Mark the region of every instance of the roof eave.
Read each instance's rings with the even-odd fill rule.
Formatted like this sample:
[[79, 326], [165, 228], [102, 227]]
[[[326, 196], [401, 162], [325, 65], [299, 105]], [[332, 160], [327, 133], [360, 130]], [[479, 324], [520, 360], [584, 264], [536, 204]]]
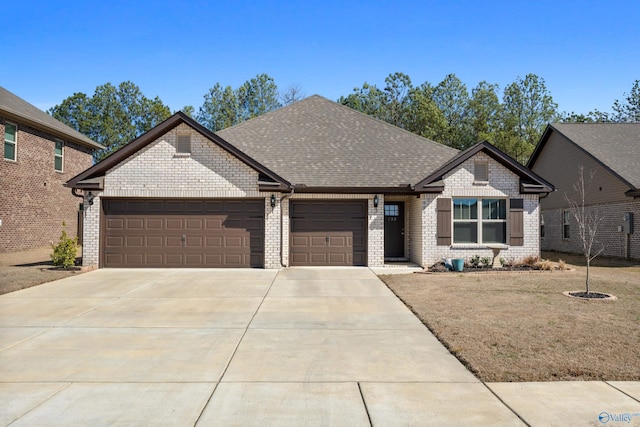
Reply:
[[8, 118], [10, 121], [13, 120], [21, 122], [33, 127], [44, 131], [56, 137], [96, 150], [104, 149], [105, 147], [85, 136], [86, 139], [80, 138], [64, 131], [53, 127], [41, 121], [21, 113], [8, 109], [4, 106], [0, 106], [0, 114]]
[[144, 134], [130, 142], [98, 163], [70, 179], [65, 185], [72, 188], [78, 188], [80, 182], [89, 178], [104, 175], [107, 171], [128, 158], [133, 154], [157, 139], [162, 135], [170, 131], [182, 123], [186, 124], [253, 169], [280, 184], [287, 189], [291, 189], [291, 184], [287, 181], [252, 158], [222, 138], [183, 113], [178, 112]]
[[479, 152], [483, 151], [492, 158], [497, 161], [517, 175], [522, 179], [538, 184], [547, 188], [551, 191], [555, 191], [555, 186], [545, 180], [526, 167], [520, 164], [508, 155], [486, 141], [482, 141], [458, 154], [451, 159], [440, 168], [416, 184], [417, 189], [425, 188], [436, 183], [438, 181], [442, 180], [443, 176], [474, 156]]
[[351, 187], [347, 186], [308, 186], [304, 184], [295, 184], [295, 193], [316, 193], [339, 194], [373, 194], [377, 193], [386, 194], [415, 194], [415, 192], [411, 185], [391, 186], [387, 187], [381, 186], [361, 187], [355, 186]]

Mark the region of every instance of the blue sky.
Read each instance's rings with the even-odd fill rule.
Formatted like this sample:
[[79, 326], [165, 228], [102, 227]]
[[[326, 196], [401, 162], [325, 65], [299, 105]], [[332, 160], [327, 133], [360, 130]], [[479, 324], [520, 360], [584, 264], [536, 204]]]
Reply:
[[0, 85], [44, 110], [76, 92], [93, 93], [97, 85], [132, 80], [149, 97], [159, 96], [173, 111], [189, 105], [199, 108], [205, 94], [216, 82], [234, 87], [262, 72], [271, 75], [281, 89], [297, 83], [306, 95], [319, 94], [334, 100], [366, 82], [383, 87], [386, 75], [398, 71], [409, 75], [415, 85], [440, 82], [448, 73], [455, 73], [470, 89], [483, 79], [502, 87], [531, 72], [543, 77], [561, 111], [587, 112], [596, 108], [609, 112], [614, 99], [621, 99], [640, 75], [640, 2], [636, 0], [584, 1], [445, 1], [348, 1], [134, 1], [41, 1], [21, 0], [3, 4], [4, 25], [0, 37], [4, 60], [0, 70]]

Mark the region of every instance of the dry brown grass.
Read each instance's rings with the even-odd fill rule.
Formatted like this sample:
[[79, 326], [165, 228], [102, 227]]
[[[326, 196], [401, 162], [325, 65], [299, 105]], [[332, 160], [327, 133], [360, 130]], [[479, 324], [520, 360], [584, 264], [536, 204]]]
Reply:
[[[602, 259], [599, 266], [591, 268], [591, 290], [617, 295], [618, 301], [584, 301], [562, 296], [563, 291], [584, 289], [584, 267], [572, 265], [577, 271], [563, 271], [527, 273], [465, 274], [456, 273], [396, 275], [381, 276], [387, 284], [467, 367], [484, 381], [612, 380], [640, 380], [640, 263]], [[568, 254], [558, 254], [570, 264], [574, 261]], [[546, 252], [544, 258], [554, 258]]]
[[0, 295], [34, 286], [80, 273], [76, 271], [53, 269], [54, 267], [49, 256], [52, 251], [50, 247], [43, 247], [26, 251], [11, 253], [4, 253], [0, 254]]

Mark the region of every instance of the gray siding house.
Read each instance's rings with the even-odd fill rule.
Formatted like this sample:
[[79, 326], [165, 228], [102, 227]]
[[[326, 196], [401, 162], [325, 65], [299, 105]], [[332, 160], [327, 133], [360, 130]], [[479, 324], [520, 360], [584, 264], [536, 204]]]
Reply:
[[539, 254], [539, 197], [553, 190], [553, 186], [485, 141], [460, 152], [398, 128], [316, 95], [215, 134], [180, 112], [65, 184], [84, 193], [84, 265], [103, 267], [249, 267], [278, 268], [284, 266], [382, 266], [390, 260], [409, 260], [420, 265], [430, 265], [444, 257], [490, 256], [497, 250], [503, 258], [517, 259]]
[[578, 181], [579, 168], [583, 168], [585, 179], [588, 186], [584, 205], [604, 218], [597, 237], [599, 244], [604, 245], [604, 254], [610, 256], [640, 258], [640, 123], [574, 123], [570, 124], [552, 124], [547, 127], [528, 164], [529, 169], [553, 182], [557, 190], [541, 200], [541, 248], [547, 250], [581, 253], [576, 221], [568, 210], [569, 206], [565, 196], [575, 200], [577, 196], [574, 186]]

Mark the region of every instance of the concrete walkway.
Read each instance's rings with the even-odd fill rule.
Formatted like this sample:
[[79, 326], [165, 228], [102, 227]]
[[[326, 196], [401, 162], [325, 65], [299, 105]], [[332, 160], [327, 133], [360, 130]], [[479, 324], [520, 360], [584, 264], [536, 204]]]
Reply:
[[[535, 383], [483, 384], [469, 373], [367, 268], [300, 268], [280, 270], [101, 270], [0, 296], [0, 425], [165, 425], [169, 426], [250, 425], [350, 425], [640, 425], [640, 383]], [[627, 413], [630, 422], [620, 421]]]

